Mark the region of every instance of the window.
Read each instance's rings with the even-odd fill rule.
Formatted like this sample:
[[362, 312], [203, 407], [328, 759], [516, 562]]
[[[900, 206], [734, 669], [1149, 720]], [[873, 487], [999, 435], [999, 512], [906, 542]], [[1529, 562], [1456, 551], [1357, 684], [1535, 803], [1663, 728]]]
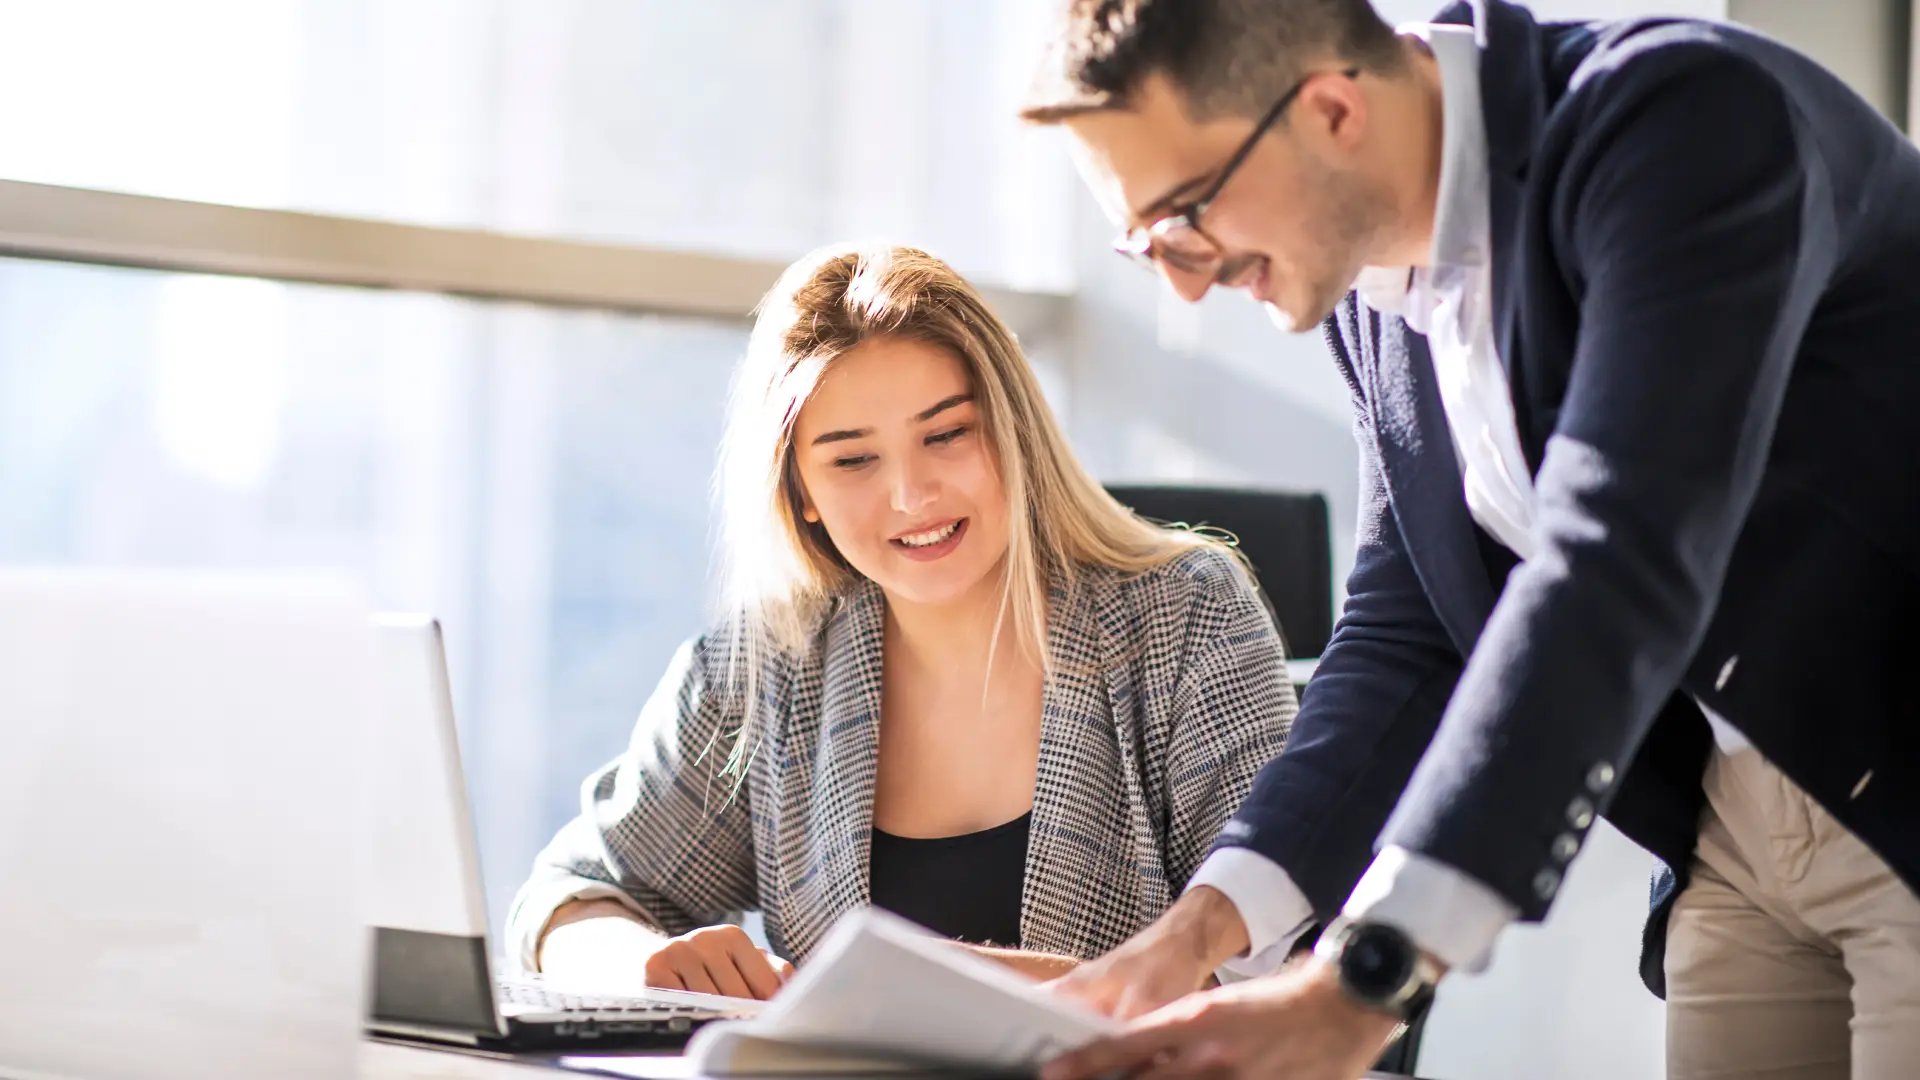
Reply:
[[1046, 9], [1027, 0], [718, 0], [188, 0], [0, 0], [0, 177], [179, 198], [786, 260], [827, 241], [874, 234], [909, 239], [941, 254], [963, 271], [1012, 287], [1058, 289], [1071, 285], [1071, 178], [1057, 141], [1016, 118]]
[[576, 809], [579, 780], [625, 745], [634, 717], [677, 644], [703, 624], [709, 596], [709, 485], [728, 379], [746, 334], [744, 324], [556, 310], [419, 295], [0, 259], [0, 561], [261, 568], [345, 567], [365, 580], [382, 610], [426, 610], [444, 618], [493, 924], [552, 830]]

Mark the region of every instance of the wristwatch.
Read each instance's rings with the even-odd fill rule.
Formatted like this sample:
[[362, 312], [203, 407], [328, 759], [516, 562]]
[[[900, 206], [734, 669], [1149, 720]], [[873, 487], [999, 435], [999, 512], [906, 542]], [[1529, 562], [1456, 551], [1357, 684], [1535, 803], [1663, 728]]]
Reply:
[[1342, 916], [1329, 925], [1315, 946], [1315, 955], [1335, 967], [1343, 991], [1359, 1005], [1394, 1016], [1404, 1022], [1414, 1020], [1431, 1002], [1442, 971], [1439, 964], [1426, 956], [1403, 931], [1383, 923], [1348, 920]]

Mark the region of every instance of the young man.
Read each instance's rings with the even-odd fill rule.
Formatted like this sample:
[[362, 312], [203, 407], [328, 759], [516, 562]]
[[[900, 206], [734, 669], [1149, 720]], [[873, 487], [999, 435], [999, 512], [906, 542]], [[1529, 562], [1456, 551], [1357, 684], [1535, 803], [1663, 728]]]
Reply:
[[[1363, 0], [1075, 0], [1027, 118], [1068, 128], [1086, 178], [1126, 231], [1120, 246], [1193, 301], [1218, 284], [1246, 290], [1290, 330], [1326, 322], [1335, 362], [1351, 386], [1363, 466], [1359, 545], [1348, 605], [1306, 697], [1287, 752], [1271, 764], [1180, 902], [1149, 931], [1061, 983], [1062, 990], [1138, 1020], [1132, 1034], [1059, 1061], [1050, 1076], [1087, 1076], [1153, 1062], [1153, 1076], [1208, 1072], [1341, 1078], [1362, 1072], [1398, 1019], [1421, 1007], [1446, 969], [1484, 965], [1504, 925], [1543, 917], [1598, 813], [1669, 865], [1648, 925], [1642, 975], [1668, 1002], [1671, 1076], [1883, 1077], [1910, 1074], [1920, 1046], [1920, 726], [1902, 674], [1920, 637], [1920, 451], [1907, 435], [1920, 390], [1920, 152], [1830, 74], [1788, 49], [1733, 28], [1678, 19], [1552, 26], [1501, 0], [1452, 6], [1433, 25], [1395, 34]], [[1333, 919], [1310, 961], [1287, 972], [1188, 997], [1215, 966], [1269, 972], [1314, 919]]]

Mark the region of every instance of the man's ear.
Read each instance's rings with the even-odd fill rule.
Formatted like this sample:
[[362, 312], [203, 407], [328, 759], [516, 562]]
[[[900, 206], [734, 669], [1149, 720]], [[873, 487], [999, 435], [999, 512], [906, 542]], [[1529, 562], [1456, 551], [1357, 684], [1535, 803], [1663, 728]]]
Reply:
[[1324, 140], [1341, 154], [1348, 154], [1356, 150], [1364, 136], [1369, 117], [1369, 101], [1359, 81], [1336, 72], [1326, 72], [1310, 78], [1294, 105], [1291, 120], [1309, 140]]

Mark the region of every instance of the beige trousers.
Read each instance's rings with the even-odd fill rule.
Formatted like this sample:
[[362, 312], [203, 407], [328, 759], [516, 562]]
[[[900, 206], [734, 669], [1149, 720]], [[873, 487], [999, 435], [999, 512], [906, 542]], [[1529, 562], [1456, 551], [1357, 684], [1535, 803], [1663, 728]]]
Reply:
[[1704, 780], [1708, 799], [1690, 878], [1672, 913], [1666, 954], [1668, 1075], [1675, 1080], [1751, 1077], [1815, 1080], [1889, 1080], [1920, 1077], [1920, 901], [1878, 857], [1754, 750], [1730, 756], [1715, 751]]

